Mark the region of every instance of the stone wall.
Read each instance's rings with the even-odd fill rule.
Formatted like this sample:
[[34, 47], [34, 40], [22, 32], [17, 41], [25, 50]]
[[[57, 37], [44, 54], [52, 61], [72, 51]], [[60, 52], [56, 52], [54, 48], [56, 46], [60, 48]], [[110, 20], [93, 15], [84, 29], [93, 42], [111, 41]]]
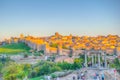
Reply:
[[83, 50], [79, 50], [69, 49], [71, 50], [66, 49], [62, 49], [62, 48], [63, 47], [59, 46], [56, 48], [51, 47], [46, 44], [37, 44], [33, 42], [29, 41], [26, 40], [25, 42], [28, 46], [34, 50], [41, 51], [39, 50], [44, 50], [45, 54], [54, 54], [65, 55], [69, 55], [71, 53], [74, 55], [78, 55], [83, 52], [81, 51]]

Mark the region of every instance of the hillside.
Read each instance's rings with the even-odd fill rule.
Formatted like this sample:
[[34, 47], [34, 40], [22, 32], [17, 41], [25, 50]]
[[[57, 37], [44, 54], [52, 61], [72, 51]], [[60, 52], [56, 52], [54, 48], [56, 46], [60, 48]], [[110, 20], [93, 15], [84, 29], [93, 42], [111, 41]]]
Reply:
[[14, 54], [22, 52], [27, 52], [31, 49], [23, 43], [14, 43], [12, 44], [8, 44], [0, 47], [0, 54], [4, 53], [9, 54]]

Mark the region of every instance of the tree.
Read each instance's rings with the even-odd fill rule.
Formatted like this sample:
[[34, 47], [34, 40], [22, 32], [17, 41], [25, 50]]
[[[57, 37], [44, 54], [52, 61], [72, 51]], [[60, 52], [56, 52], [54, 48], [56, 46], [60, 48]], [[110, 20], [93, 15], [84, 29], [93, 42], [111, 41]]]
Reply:
[[9, 62], [13, 62], [14, 61], [9, 58], [11, 57], [6, 56], [8, 57], [1, 57], [0, 60], [0, 74], [2, 69], [6, 64], [8, 64]]
[[28, 56], [28, 54], [26, 53], [24, 53], [24, 58], [27, 58]]
[[50, 68], [50, 72], [52, 73], [56, 71], [61, 71], [62, 69], [58, 66], [54, 66]]
[[110, 63], [110, 66], [113, 68], [115, 68], [119, 70], [120, 68], [120, 62], [118, 58], [115, 58], [114, 61], [114, 63]]
[[115, 67], [116, 69], [120, 69], [120, 62], [118, 58], [117, 57], [114, 61]]
[[74, 69], [78, 69], [82, 67], [82, 59], [77, 58], [73, 60], [75, 61], [74, 62], [73, 65]]
[[65, 62], [59, 62], [55, 65], [59, 66], [62, 70], [68, 70], [73, 69], [73, 65], [69, 63]]
[[49, 74], [50, 72], [50, 65], [48, 64], [43, 64], [45, 65], [41, 66], [40, 71], [40, 75]]
[[28, 74], [30, 70], [30, 65], [26, 64], [28, 65], [18, 64], [14, 62], [12, 62], [10, 63], [2, 69], [3, 76], [4, 80], [11, 80], [24, 79]]
[[[40, 62], [33, 66], [33, 69], [31, 73], [29, 74], [33, 76], [33, 77], [37, 75], [37, 76], [40, 76], [52, 73], [56, 71], [60, 71], [61, 69], [59, 66], [55, 65], [55, 63], [47, 61], [40, 61]], [[36, 75], [32, 75], [34, 72]]]
[[51, 43], [50, 46], [56, 48], [57, 48], [58, 44], [54, 43]]
[[0, 74], [2, 69], [3, 66], [2, 62], [0, 62]]

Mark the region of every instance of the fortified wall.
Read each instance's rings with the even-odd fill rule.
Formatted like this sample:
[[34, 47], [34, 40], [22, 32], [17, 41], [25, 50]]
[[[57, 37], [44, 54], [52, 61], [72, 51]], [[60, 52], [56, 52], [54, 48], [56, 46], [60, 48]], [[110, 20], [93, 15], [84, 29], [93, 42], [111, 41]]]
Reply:
[[[20, 36], [20, 40], [26, 44], [31, 48], [34, 50], [41, 51], [39, 50], [44, 50], [45, 54], [52, 54], [67, 55], [71, 54], [74, 55], [80, 55], [78, 54], [83, 53], [83, 49], [88, 50], [93, 50], [91, 49], [98, 50], [102, 50], [106, 52], [106, 53], [111, 55], [116, 54], [119, 56], [120, 54], [120, 37], [116, 35], [101, 36], [93, 37], [89, 37], [85, 36], [81, 37], [69, 35], [70, 36], [63, 36], [58, 33], [54, 33], [56, 34], [49, 37], [37, 37], [37, 38], [30, 36], [25, 37], [22, 35]], [[52, 47], [51, 45], [52, 43]], [[16, 42], [16, 39], [15, 40]]]
[[26, 44], [31, 48], [34, 50], [38, 51], [43, 50], [44, 50], [44, 53], [47, 54], [51, 55], [54, 54], [63, 55], [67, 55], [71, 54], [74, 55], [78, 55], [84, 51], [82, 50], [74, 50], [74, 48], [68, 49], [62, 49], [62, 46], [58, 46], [57, 48], [51, 47], [46, 43], [44, 42], [40, 43], [36, 43], [33, 41], [26, 40], [24, 41], [25, 43]]

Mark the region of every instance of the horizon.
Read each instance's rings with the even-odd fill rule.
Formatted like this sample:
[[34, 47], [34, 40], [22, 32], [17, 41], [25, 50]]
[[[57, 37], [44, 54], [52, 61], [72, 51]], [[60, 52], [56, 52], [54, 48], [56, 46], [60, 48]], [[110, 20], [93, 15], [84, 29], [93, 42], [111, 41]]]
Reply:
[[[35, 38], [47, 37], [51, 37], [51, 36], [55, 35], [56, 31], [54, 34], [45, 36], [40, 36], [28, 35], [30, 34], [25, 35], [21, 33], [21, 34], [20, 34], [17, 36], [11, 36], [0, 40], [0, 41], [4, 41], [6, 38], [7, 40], [13, 37], [14, 38], [20, 38], [20, 35], [22, 34], [24, 36], [24, 37], [31, 36]], [[65, 36], [69, 36], [69, 35], [81, 37], [85, 36], [92, 37], [105, 36], [106, 37], [110, 35], [115, 36], [116, 36], [120, 37], [120, 35], [111, 34], [103, 35], [97, 35], [93, 36], [87, 35], [75, 35], [71, 34], [67, 35], [64, 35], [58, 32], [60, 35]]]
[[48, 36], [52, 35], [56, 32], [58, 32], [63, 35], [69, 35], [69, 34], [81, 36], [87, 35], [88, 36], [96, 36], [101, 35], [105, 36], [110, 34], [112, 35], [116, 35], [120, 36], [120, 11], [120, 4], [119, 6], [120, 1], [116, 0], [107, 1], [103, 0], [90, 0], [92, 1], [86, 0], [85, 1], [79, 0], [81, 1], [75, 0], [77, 1], [69, 0], [56, 0], [58, 1], [52, 0], [51, 1], [47, 0], [42, 1], [36, 0], [0, 0], [0, 12], [1, 10], [0, 17], [0, 27], [1, 25], [0, 34], [0, 41], [5, 39], [6, 38], [15, 37], [19, 36], [19, 34], [23, 33], [24, 35], [43, 36]]

